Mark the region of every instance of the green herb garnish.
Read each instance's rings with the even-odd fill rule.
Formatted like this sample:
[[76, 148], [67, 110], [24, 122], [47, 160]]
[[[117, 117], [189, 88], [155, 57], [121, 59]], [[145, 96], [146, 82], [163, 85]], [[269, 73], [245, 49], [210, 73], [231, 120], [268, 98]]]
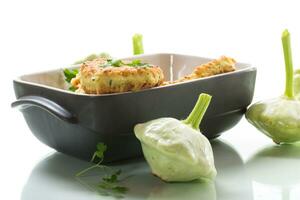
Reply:
[[65, 80], [66, 82], [70, 83], [73, 77], [74, 79], [78, 73], [78, 69], [70, 70], [72, 69], [64, 69], [63, 74], [64, 72]]
[[151, 66], [151, 65], [147, 63], [143, 63], [141, 60], [137, 59], [136, 60], [132, 60], [131, 63], [126, 64], [129, 66], [136, 67], [147, 67]]
[[[73, 78], [75, 78], [78, 73], [78, 69], [70, 70], [72, 69], [64, 69], [63, 72], [65, 77], [65, 81], [69, 83], [70, 83]], [[73, 87], [75, 86], [71, 86], [67, 89], [73, 92], [75, 92], [77, 88]]]
[[[119, 181], [120, 182], [118, 178], [121, 174], [121, 170], [114, 170], [107, 166], [101, 164], [104, 158], [104, 154], [107, 149], [106, 145], [102, 143], [98, 143], [96, 147], [96, 151], [94, 153], [92, 157], [91, 162], [96, 163], [96, 164], [84, 169], [76, 174], [76, 177], [81, 177], [89, 171], [96, 168], [104, 169], [106, 174], [101, 179], [96, 185], [97, 186], [92, 186], [88, 184], [84, 184], [87, 185], [93, 188], [98, 192], [101, 194], [107, 195], [111, 195], [117, 197], [122, 197], [121, 194], [124, 194], [127, 190], [128, 192], [128, 188], [119, 185]], [[110, 173], [106, 172], [110, 170]]]
[[110, 79], [109, 82], [109, 86], [111, 86], [113, 81], [113, 80]]
[[140, 62], [142, 61], [138, 59], [134, 60], [130, 63], [130, 66], [140, 66], [144, 64], [145, 63]]
[[74, 92], [78, 89], [73, 86], [71, 86], [67, 89], [70, 91]]
[[[79, 176], [81, 176], [92, 169], [97, 168], [102, 168], [105, 166], [101, 165], [101, 164], [104, 158], [104, 153], [107, 149], [107, 146], [106, 145], [102, 143], [98, 143], [96, 147], [96, 151], [94, 153], [92, 157], [91, 162], [96, 163], [96, 164], [81, 171], [76, 174], [77, 178]], [[96, 162], [96, 161], [97, 160], [99, 161]]]
[[91, 160], [91, 162], [94, 162], [96, 158], [100, 159], [100, 163], [99, 164], [101, 163], [104, 158], [104, 154], [107, 149], [107, 146], [103, 143], [98, 143], [96, 147], [96, 151], [95, 151]]
[[117, 170], [112, 174], [108, 176], [102, 178], [102, 180], [98, 185], [99, 188], [112, 191], [113, 192], [122, 193], [126, 193], [124, 192], [128, 191], [128, 188], [121, 186], [120, 186], [117, 184], [119, 180], [118, 181], [118, 177], [121, 173], [121, 170]]
[[151, 65], [147, 63], [143, 63], [141, 60], [137, 59], [130, 61], [129, 62], [121, 60], [109, 60], [105, 63], [98, 66], [101, 67], [111, 67], [109, 66], [116, 67], [126, 66], [135, 67], [147, 67], [151, 66]]
[[118, 67], [124, 66], [126, 64], [121, 60], [115, 60], [111, 62], [111, 66]]

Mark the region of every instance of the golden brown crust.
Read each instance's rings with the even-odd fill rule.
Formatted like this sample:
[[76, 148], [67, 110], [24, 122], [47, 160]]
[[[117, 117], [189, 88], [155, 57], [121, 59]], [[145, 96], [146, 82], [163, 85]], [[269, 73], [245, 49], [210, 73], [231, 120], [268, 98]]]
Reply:
[[233, 58], [223, 56], [218, 59], [216, 59], [208, 63], [198, 66], [194, 71], [194, 72], [197, 76], [198, 77], [205, 77], [212, 76], [218, 74], [230, 72], [236, 70], [235, 66], [236, 62]]
[[107, 62], [104, 58], [99, 58], [81, 64], [80, 71], [75, 78], [71, 79], [71, 84], [76, 88], [78, 93], [96, 94], [115, 93], [119, 92], [136, 91], [148, 88], [182, 82], [195, 79], [206, 77], [229, 72], [236, 70], [235, 66], [236, 62], [233, 58], [223, 56], [218, 59], [213, 60], [209, 62], [195, 67], [194, 71], [190, 74], [172, 82], [168, 81], [164, 82], [164, 76], [160, 67], [156, 66], [134, 67], [129, 66], [113, 67], [112, 66], [106, 67], [100, 67]]
[[235, 66], [236, 62], [233, 58], [223, 56], [218, 59], [213, 60], [207, 63], [197, 66], [192, 73], [179, 79], [172, 82], [165, 82], [161, 85], [167, 85], [169, 84], [182, 82], [195, 79], [212, 76], [215, 75], [224, 73], [231, 72], [236, 70]]
[[71, 83], [72, 86], [76, 88], [80, 88], [80, 73], [78, 73], [75, 78], [72, 78], [70, 83]]
[[79, 88], [77, 92], [91, 94], [99, 94], [112, 93], [132, 91], [136, 91], [157, 86], [161, 85], [164, 79], [163, 73], [160, 67], [156, 66], [134, 67], [129, 66], [113, 67], [110, 66], [106, 67], [99, 67], [107, 61], [100, 59], [94, 59], [96, 60], [86, 62], [80, 65], [80, 75], [70, 82], [74, 87]]

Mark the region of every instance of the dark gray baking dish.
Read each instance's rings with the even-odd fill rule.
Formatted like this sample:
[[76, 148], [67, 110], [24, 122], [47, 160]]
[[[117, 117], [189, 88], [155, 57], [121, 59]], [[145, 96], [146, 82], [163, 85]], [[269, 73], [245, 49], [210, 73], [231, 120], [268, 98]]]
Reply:
[[[247, 64], [237, 63], [237, 71], [177, 84], [147, 89], [142, 91], [100, 95], [92, 95], [78, 94], [65, 90], [66, 86], [61, 69], [21, 76], [13, 81], [17, 101], [12, 103], [12, 107], [16, 107], [21, 110], [28, 125], [34, 135], [42, 142], [58, 151], [86, 160], [90, 159], [98, 142], [104, 142], [108, 147], [105, 158], [106, 162], [124, 159], [141, 155], [141, 147], [132, 130], [135, 124], [161, 117], [171, 117], [185, 119], [193, 107], [200, 93], [204, 92], [214, 96], [201, 125], [201, 131], [210, 139], [215, 138], [238, 123], [252, 100], [254, 91], [256, 75], [256, 69]], [[200, 57], [175, 54], [154, 54], [130, 57], [125, 59], [141, 59], [146, 62], [158, 65], [163, 69], [167, 80], [176, 79], [192, 72], [195, 66], [212, 60]]]

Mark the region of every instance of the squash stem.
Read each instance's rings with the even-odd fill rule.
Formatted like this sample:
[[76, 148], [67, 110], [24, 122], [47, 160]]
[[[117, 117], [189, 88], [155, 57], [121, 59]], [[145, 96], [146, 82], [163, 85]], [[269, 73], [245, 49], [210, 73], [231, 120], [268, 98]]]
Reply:
[[285, 92], [285, 96], [289, 98], [293, 98], [294, 96], [293, 76], [293, 70], [292, 55], [290, 41], [290, 35], [287, 29], [283, 31], [282, 36], [282, 43], [284, 55], [285, 64], [286, 72], [286, 83]]
[[187, 118], [183, 121], [184, 123], [189, 125], [193, 128], [197, 130], [199, 130], [199, 127], [205, 113], [210, 103], [212, 97], [210, 95], [203, 93], [201, 94], [200, 94], [198, 99], [192, 111]]
[[144, 53], [143, 44], [143, 36], [140, 34], [136, 34], [132, 37], [133, 47], [133, 54], [135, 55], [142, 54]]

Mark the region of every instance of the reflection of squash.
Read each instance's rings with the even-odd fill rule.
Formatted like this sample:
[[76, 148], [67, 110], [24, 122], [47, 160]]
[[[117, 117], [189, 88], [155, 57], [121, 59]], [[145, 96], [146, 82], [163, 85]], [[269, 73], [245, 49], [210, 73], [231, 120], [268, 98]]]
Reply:
[[228, 144], [225, 143], [219, 140], [213, 140], [212, 143], [215, 161], [215, 165], [217, 169], [218, 173], [216, 181], [216, 191], [218, 197], [228, 197], [228, 199], [236, 199], [249, 200], [253, 200], [252, 187], [251, 179], [249, 177], [246, 172], [242, 158], [236, 150]]
[[272, 146], [264, 149], [255, 154], [255, 155], [246, 162], [246, 166], [247, 170], [251, 176], [254, 181], [267, 185], [281, 187], [282, 191], [283, 199], [289, 196], [289, 189], [300, 183], [300, 171], [299, 173], [300, 165], [300, 145], [294, 144], [296, 145], [290, 145]]
[[278, 186], [291, 186], [300, 183], [300, 145], [294, 145], [290, 145], [272, 146], [264, 149], [255, 154], [255, 155], [246, 162], [246, 166], [252, 178], [256, 181], [265, 184], [273, 185]]
[[182, 183], [174, 183], [164, 184], [163, 186], [155, 188], [155, 186], [147, 199], [148, 200], [163, 200], [167, 199], [178, 200], [199, 199], [208, 200], [216, 200], [217, 198], [215, 188], [215, 186], [213, 182], [206, 182], [194, 181], [196, 182]]

